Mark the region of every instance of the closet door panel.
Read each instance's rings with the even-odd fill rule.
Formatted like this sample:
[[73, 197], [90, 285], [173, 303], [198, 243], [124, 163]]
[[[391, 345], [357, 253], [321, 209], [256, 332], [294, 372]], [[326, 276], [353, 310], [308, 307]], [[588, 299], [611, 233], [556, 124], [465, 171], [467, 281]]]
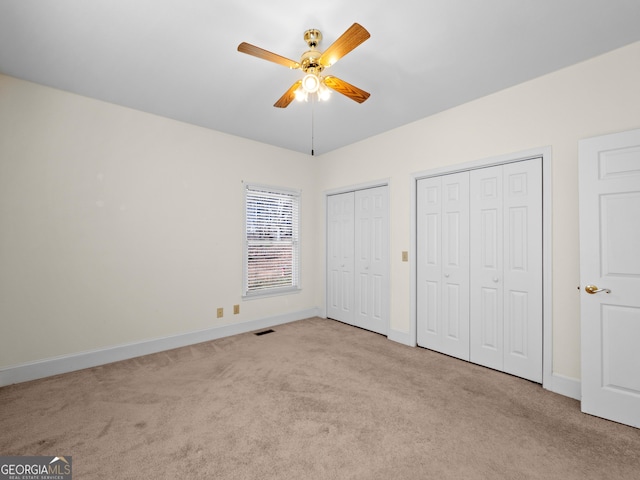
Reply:
[[462, 359], [469, 360], [469, 172], [463, 172], [454, 174], [442, 176], [442, 264], [443, 284], [442, 313], [444, 325], [444, 341], [445, 353]]
[[382, 334], [387, 334], [388, 328], [388, 280], [389, 276], [388, 239], [388, 186], [379, 187], [355, 191], [355, 211], [354, 215], [357, 226], [355, 242], [356, 248], [356, 259], [355, 266], [358, 280], [355, 288], [354, 297], [357, 305], [355, 319], [355, 325]]
[[542, 163], [540, 158], [504, 165], [505, 196], [504, 202], [505, 242], [504, 263], [505, 305], [504, 338], [505, 344], [504, 371], [537, 382], [542, 382], [542, 200]]
[[470, 171], [470, 253], [471, 257], [470, 274], [471, 283], [470, 296], [471, 315], [470, 320], [470, 360], [475, 363], [500, 370], [503, 366], [503, 212], [503, 175], [502, 166], [496, 166]]
[[469, 213], [468, 172], [423, 179], [418, 182], [417, 200], [418, 204], [417, 234], [418, 234], [417, 268], [418, 284], [418, 343], [422, 346], [463, 359], [469, 360]]
[[327, 317], [349, 323], [353, 322], [354, 314], [353, 310], [354, 286], [354, 192], [347, 192], [342, 194], [327, 196], [327, 262], [328, 266], [327, 283]]
[[442, 347], [441, 311], [442, 257], [441, 231], [442, 221], [442, 177], [420, 179], [417, 183], [417, 250], [416, 255], [417, 273], [417, 340], [419, 345], [436, 350], [441, 351]]

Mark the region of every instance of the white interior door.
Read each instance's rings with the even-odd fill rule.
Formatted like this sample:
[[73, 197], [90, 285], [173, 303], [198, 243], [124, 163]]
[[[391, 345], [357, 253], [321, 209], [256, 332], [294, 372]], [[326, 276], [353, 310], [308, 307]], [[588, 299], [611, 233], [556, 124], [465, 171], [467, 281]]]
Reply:
[[581, 312], [582, 410], [587, 413], [640, 428], [640, 129], [581, 141], [579, 147], [580, 234]]
[[388, 218], [389, 214], [388, 201], [388, 186], [355, 191], [355, 286], [354, 290], [355, 306], [355, 324], [362, 328], [386, 335], [388, 330], [388, 283], [389, 273]]
[[341, 194], [327, 196], [327, 317], [353, 324], [354, 314], [354, 191]]
[[469, 361], [469, 172], [457, 173], [418, 180], [417, 205], [417, 289], [418, 345]]

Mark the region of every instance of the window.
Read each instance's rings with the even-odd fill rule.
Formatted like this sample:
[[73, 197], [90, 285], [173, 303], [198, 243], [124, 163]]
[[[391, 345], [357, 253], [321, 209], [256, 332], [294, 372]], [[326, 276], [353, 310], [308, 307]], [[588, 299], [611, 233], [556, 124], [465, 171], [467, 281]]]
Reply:
[[244, 296], [268, 295], [291, 292], [299, 290], [299, 237], [298, 232], [300, 195], [298, 191], [253, 185], [246, 185], [245, 196], [245, 235]]

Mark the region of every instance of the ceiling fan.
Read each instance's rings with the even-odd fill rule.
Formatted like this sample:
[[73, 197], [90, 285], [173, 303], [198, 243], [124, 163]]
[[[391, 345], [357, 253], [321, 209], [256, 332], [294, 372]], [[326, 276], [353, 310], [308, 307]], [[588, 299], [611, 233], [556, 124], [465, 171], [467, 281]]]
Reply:
[[332, 44], [323, 53], [316, 49], [322, 38], [322, 33], [316, 29], [310, 29], [304, 32], [304, 39], [310, 49], [303, 53], [299, 62], [281, 56], [245, 42], [238, 45], [238, 51], [294, 69], [299, 69], [306, 73], [304, 77], [293, 84], [273, 106], [280, 108], [286, 108], [294, 99], [303, 100], [310, 94], [317, 94], [318, 98], [322, 100], [328, 98], [329, 88], [338, 92], [359, 103], [366, 101], [370, 97], [369, 93], [332, 75], [322, 75], [323, 71], [354, 49], [370, 37], [369, 32], [358, 23], [354, 23]]

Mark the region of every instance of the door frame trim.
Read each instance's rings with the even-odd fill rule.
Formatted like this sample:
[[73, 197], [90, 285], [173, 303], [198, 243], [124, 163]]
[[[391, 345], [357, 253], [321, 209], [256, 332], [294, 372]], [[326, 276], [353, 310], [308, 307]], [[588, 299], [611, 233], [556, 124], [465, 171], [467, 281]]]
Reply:
[[[410, 253], [413, 260], [410, 264], [410, 324], [408, 336], [403, 343], [417, 347], [417, 186], [420, 179], [516, 162], [536, 158], [542, 158], [542, 207], [543, 253], [542, 258], [543, 278], [543, 338], [543, 353], [542, 384], [544, 388], [575, 398], [576, 388], [567, 388], [566, 381], [555, 382], [553, 372], [553, 308], [552, 243], [552, 149], [549, 145], [533, 149], [457, 164], [416, 172], [411, 175], [411, 216]], [[579, 385], [577, 389], [579, 395]]]

